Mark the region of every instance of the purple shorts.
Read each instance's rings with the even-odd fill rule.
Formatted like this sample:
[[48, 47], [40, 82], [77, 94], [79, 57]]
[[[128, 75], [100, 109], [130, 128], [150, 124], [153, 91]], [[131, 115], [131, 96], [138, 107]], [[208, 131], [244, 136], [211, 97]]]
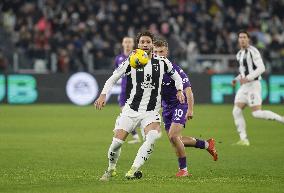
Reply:
[[187, 105], [181, 104], [179, 104], [173, 107], [174, 108], [169, 108], [163, 109], [162, 116], [163, 116], [163, 120], [165, 127], [166, 131], [168, 132], [172, 123], [177, 123], [181, 124], [185, 126], [186, 120], [186, 114], [188, 109]]

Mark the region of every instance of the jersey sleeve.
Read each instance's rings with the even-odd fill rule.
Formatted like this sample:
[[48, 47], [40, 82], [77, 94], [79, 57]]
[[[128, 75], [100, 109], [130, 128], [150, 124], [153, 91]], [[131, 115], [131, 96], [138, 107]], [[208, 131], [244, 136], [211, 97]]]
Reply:
[[105, 82], [104, 87], [101, 93], [102, 94], [107, 94], [113, 86], [119, 79], [121, 77], [125, 74], [127, 69], [129, 66], [129, 61], [128, 59], [126, 60], [117, 67], [119, 68], [116, 68], [111, 77]]
[[165, 58], [164, 60], [165, 62], [166, 69], [166, 73], [168, 73], [175, 82], [176, 89], [179, 90], [183, 90], [183, 84], [181, 76], [179, 74], [174, 68], [172, 64], [169, 60]]
[[184, 89], [188, 87], [191, 87], [191, 84], [187, 75], [183, 70], [184, 69], [181, 69], [178, 65], [174, 64], [172, 64], [173, 66], [176, 70], [182, 79], [183, 86], [183, 90]]
[[256, 65], [256, 69], [245, 77], [249, 80], [253, 80], [259, 76], [265, 71], [265, 67], [263, 61], [259, 52], [257, 49], [254, 49], [250, 51], [250, 52], [252, 59], [253, 63]]

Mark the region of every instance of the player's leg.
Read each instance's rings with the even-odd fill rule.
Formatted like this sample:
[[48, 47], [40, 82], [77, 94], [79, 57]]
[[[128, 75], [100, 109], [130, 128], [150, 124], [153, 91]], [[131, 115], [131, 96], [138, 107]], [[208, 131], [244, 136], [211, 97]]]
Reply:
[[100, 179], [102, 181], [107, 181], [112, 177], [116, 176], [116, 165], [120, 155], [121, 151], [121, 147], [128, 135], [128, 134], [125, 130], [121, 129], [117, 129], [116, 131], [115, 129], [115, 134], [114, 136], [111, 144], [108, 151], [108, 158], [109, 164], [107, 169], [103, 175]]
[[233, 110], [233, 114], [234, 122], [236, 126], [237, 130], [239, 134], [240, 140], [235, 144], [238, 145], [242, 145], [249, 146], [249, 143], [246, 130], [246, 123], [242, 112], [246, 105], [245, 103], [235, 103]]
[[237, 92], [236, 96], [235, 97], [233, 110], [232, 112], [234, 120], [235, 125], [240, 137], [240, 140], [235, 144], [238, 145], [244, 145], [248, 146], [249, 144], [249, 142], [247, 136], [246, 127], [246, 123], [243, 114], [243, 110], [246, 106], [247, 103], [248, 105], [248, 98], [247, 93], [249, 92], [245, 90], [243, 86], [241, 86], [241, 87]]
[[[138, 143], [141, 141], [139, 135], [136, 130], [138, 128], [135, 128], [132, 132], [131, 130], [131, 134], [133, 138], [133, 140], [128, 141], [129, 144], [133, 144]], [[122, 110], [124, 106], [126, 101], [125, 94], [126, 93], [122, 94], [122, 92], [119, 99], [119, 103], [121, 110]]]
[[274, 120], [279, 122], [284, 123], [284, 117], [281, 116], [271, 111], [267, 110], [262, 110], [262, 105], [261, 90], [261, 86], [260, 82], [256, 82], [253, 88], [249, 93], [249, 105], [251, 108], [253, 117], [263, 119], [270, 120]]
[[116, 167], [117, 162], [121, 152], [121, 147], [128, 135], [128, 134], [129, 133], [122, 129], [117, 129], [116, 131], [115, 129], [115, 134], [114, 136], [111, 144], [108, 151], [108, 155], [109, 163], [108, 170], [113, 169], [117, 168]]
[[168, 134], [169, 139], [174, 148], [176, 152], [177, 158], [178, 156], [179, 171], [176, 175], [177, 177], [188, 176], [190, 175], [187, 170], [186, 154], [185, 152], [184, 145], [181, 138], [181, 132], [186, 122], [186, 117], [187, 109], [188, 111], [187, 105], [185, 105], [179, 104], [181, 105], [177, 105], [175, 108], [167, 109], [163, 109], [163, 120], [165, 124], [165, 128]]
[[182, 124], [173, 122], [171, 125], [171, 126], [168, 133], [168, 137], [171, 143], [175, 149], [177, 157], [178, 157], [179, 169], [178, 173], [175, 175], [178, 177], [182, 177], [191, 175], [188, 173], [187, 166], [186, 155], [184, 145], [181, 139], [181, 132], [183, 128], [184, 125]]
[[182, 141], [185, 147], [193, 147], [201, 149], [206, 149], [212, 156], [214, 161], [216, 161], [218, 160], [218, 156], [217, 151], [215, 147], [215, 140], [212, 138], [207, 140], [199, 139], [192, 137], [186, 136], [182, 136]]
[[284, 123], [284, 117], [281, 116], [271, 111], [267, 110], [262, 110], [261, 105], [257, 105], [259, 106], [252, 106], [251, 108], [253, 117], [262, 119], [278, 121], [279, 122]]
[[121, 116], [117, 118], [115, 129], [114, 128], [114, 133], [115, 133], [111, 144], [108, 151], [108, 158], [109, 164], [107, 169], [104, 174], [100, 179], [100, 180], [105, 181], [109, 180], [110, 178], [116, 175], [116, 165], [119, 158], [121, 152], [121, 148], [122, 144], [123, 144], [132, 128], [134, 123], [132, 119], [126, 116]]
[[151, 112], [146, 115], [145, 114], [141, 122], [141, 124], [142, 130], [144, 127], [145, 136], [145, 140], [144, 142], [139, 149], [133, 163], [131, 168], [126, 174], [126, 178], [130, 179], [136, 177], [135, 174], [139, 169], [148, 159], [153, 152], [154, 148], [155, 141], [159, 138], [161, 137], [160, 121], [160, 117], [159, 113], [155, 113]]

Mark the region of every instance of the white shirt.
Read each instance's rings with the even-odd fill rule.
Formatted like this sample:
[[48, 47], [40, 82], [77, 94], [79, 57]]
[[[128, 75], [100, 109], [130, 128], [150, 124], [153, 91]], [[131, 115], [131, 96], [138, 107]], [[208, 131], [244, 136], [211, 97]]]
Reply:
[[238, 79], [246, 77], [249, 81], [256, 80], [260, 80], [261, 78], [261, 74], [265, 71], [265, 67], [263, 61], [259, 52], [258, 49], [253, 46], [250, 45], [249, 47], [245, 49], [241, 49], [236, 55], [236, 58], [239, 64], [239, 70], [240, 74], [238, 75], [236, 79]]
[[101, 94], [107, 94], [113, 86], [121, 76], [126, 75], [127, 79], [129, 93], [125, 106], [125, 108], [129, 108], [135, 111], [141, 112], [154, 110], [158, 112], [161, 107], [161, 88], [163, 76], [166, 72], [174, 79], [177, 90], [183, 90], [182, 78], [180, 76], [173, 67], [171, 62], [166, 58], [155, 55], [154, 54], [144, 68], [135, 69], [131, 67], [129, 63], [129, 59], [125, 60], [113, 73], [111, 77], [107, 80], [105, 84]]

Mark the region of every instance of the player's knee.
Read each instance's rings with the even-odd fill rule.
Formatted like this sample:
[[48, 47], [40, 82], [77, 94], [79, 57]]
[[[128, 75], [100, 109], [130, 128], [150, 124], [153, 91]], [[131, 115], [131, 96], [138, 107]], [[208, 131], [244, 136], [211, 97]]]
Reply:
[[180, 140], [178, 136], [174, 136], [170, 137], [170, 140], [172, 144], [177, 144], [179, 140]]
[[161, 137], [161, 133], [156, 130], [151, 130], [147, 133], [146, 137], [146, 141], [150, 142], [151, 144], [155, 143], [156, 140]]
[[261, 110], [257, 110], [252, 112], [252, 116], [255, 118], [262, 118], [262, 111]]
[[234, 117], [235, 118], [239, 117], [242, 113], [242, 109], [237, 106], [234, 106], [232, 113]]
[[180, 141], [180, 136], [173, 133], [170, 133], [169, 136], [170, 141], [172, 144], [176, 144], [178, 141], [179, 139]]

